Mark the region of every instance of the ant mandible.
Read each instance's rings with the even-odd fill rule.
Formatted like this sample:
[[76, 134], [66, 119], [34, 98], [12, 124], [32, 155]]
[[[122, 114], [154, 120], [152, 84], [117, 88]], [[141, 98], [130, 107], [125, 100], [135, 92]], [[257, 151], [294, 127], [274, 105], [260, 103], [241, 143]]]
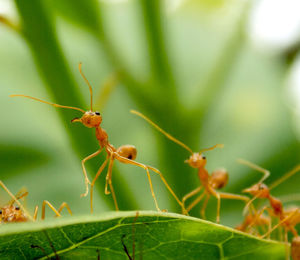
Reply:
[[[38, 210], [38, 206], [35, 207], [33, 218], [19, 201], [20, 199], [24, 198], [28, 195], [28, 191], [21, 192], [23, 191], [18, 192], [18, 195], [13, 195], [10, 191], [5, 185], [2, 181], [0, 181], [0, 185], [8, 194], [12, 199], [8, 204], [3, 207], [0, 208], [0, 222], [6, 223], [9, 222], [19, 222], [36, 221], [37, 219]], [[61, 211], [65, 208], [67, 209], [70, 215], [72, 215], [72, 212], [68, 204], [65, 202], [62, 203], [58, 210], [56, 210], [54, 206], [48, 201], [44, 200], [42, 204], [42, 213], [41, 220], [45, 219], [46, 204], [55, 214], [57, 218], [61, 216]], [[14, 206], [15, 202], [18, 206]]]
[[[108, 140], [108, 135], [104, 129], [100, 125], [102, 121], [102, 117], [98, 111], [93, 112], [93, 91], [91, 85], [83, 73], [81, 68], [82, 64], [79, 62], [79, 70], [82, 77], [89, 87], [90, 95], [90, 110], [88, 111], [75, 107], [61, 105], [44, 101], [40, 99], [25, 95], [11, 95], [11, 97], [23, 97], [31, 99], [57, 107], [69, 109], [77, 110], [83, 113], [82, 118], [75, 118], [70, 122], [79, 122], [89, 128], [95, 128], [96, 132], [96, 137], [100, 145], [100, 149], [83, 159], [81, 162], [85, 180], [85, 193], [81, 194], [81, 198], [88, 195], [89, 188], [89, 184], [91, 185], [90, 202], [91, 212], [93, 212], [93, 188], [97, 179], [108, 163], [108, 169], [106, 177], [105, 191], [105, 195], [112, 194], [113, 199], [116, 210], [119, 210], [118, 204], [112, 183], [112, 169], [114, 161], [116, 160], [122, 163], [134, 165], [142, 168], [146, 171], [152, 196], [157, 210], [160, 211], [154, 192], [149, 170], [151, 170], [158, 174], [165, 185], [170, 192], [179, 204], [181, 207], [182, 204], [173, 191], [159, 170], [151, 166], [134, 161], [137, 155], [137, 149], [132, 145], [123, 145], [116, 149]], [[107, 155], [105, 160], [100, 167], [91, 183], [89, 180], [85, 166], [86, 161], [90, 160], [100, 154], [103, 149], [106, 151]], [[110, 191], [108, 190], [108, 186], [110, 187]]]
[[[249, 200], [247, 197], [239, 195], [229, 193], [219, 192], [215, 190], [222, 188], [227, 184], [228, 180], [228, 174], [226, 170], [222, 169], [216, 170], [210, 175], [206, 169], [206, 157], [202, 153], [205, 151], [209, 151], [214, 149], [218, 147], [221, 148], [224, 146], [221, 144], [217, 144], [209, 148], [203, 149], [199, 152], [193, 152], [192, 149], [162, 129], [156, 124], [140, 112], [131, 109], [131, 113], [137, 115], [145, 120], [172, 141], [176, 143], [187, 150], [192, 155], [184, 162], [189, 164], [193, 168], [198, 169], [198, 175], [200, 182], [202, 185], [184, 196], [182, 200], [183, 210], [183, 214], [184, 211], [188, 212], [195, 206], [205, 197], [206, 197], [201, 210], [201, 214], [204, 219], [205, 217], [205, 212], [208, 201], [211, 195], [217, 198], [217, 215], [216, 220], [219, 224], [220, 218], [220, 211], [221, 199], [231, 199], [247, 201]], [[185, 210], [184, 205], [185, 201], [189, 198], [195, 195], [200, 192], [204, 187], [204, 192], [190, 204], [190, 206]]]

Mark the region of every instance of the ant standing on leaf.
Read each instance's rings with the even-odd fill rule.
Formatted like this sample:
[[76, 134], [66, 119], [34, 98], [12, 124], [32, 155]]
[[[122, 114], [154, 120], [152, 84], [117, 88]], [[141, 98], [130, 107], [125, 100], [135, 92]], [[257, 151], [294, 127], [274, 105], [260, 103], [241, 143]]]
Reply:
[[[88, 112], [76, 107], [64, 106], [44, 101], [30, 96], [22, 95], [11, 95], [12, 98], [17, 96], [31, 99], [57, 107], [77, 110], [83, 113], [82, 118], [75, 118], [70, 122], [79, 122], [89, 128], [95, 128], [96, 133], [96, 137], [100, 145], [100, 149], [82, 160], [82, 165], [85, 181], [85, 193], [80, 196], [84, 197], [87, 196], [89, 189], [88, 185], [91, 184], [90, 201], [91, 212], [93, 212], [93, 188], [97, 179], [108, 163], [108, 169], [106, 177], [105, 191], [105, 195], [112, 194], [113, 199], [116, 210], [119, 210], [116, 197], [112, 183], [112, 169], [114, 161], [116, 160], [122, 163], [134, 165], [142, 168], [146, 171], [151, 191], [155, 204], [157, 210], [160, 211], [154, 192], [149, 170], [151, 170], [158, 174], [165, 185], [170, 192], [179, 204], [181, 207], [182, 204], [164, 178], [161, 172], [157, 169], [153, 167], [134, 161], [137, 154], [136, 148], [132, 145], [123, 145], [116, 149], [108, 140], [108, 135], [104, 129], [100, 125], [102, 121], [102, 117], [99, 112], [93, 110], [93, 93], [91, 85], [81, 70], [81, 62], [79, 68], [80, 73], [87, 84], [90, 92], [90, 109]], [[88, 178], [85, 166], [86, 161], [90, 160], [100, 154], [103, 148], [107, 154], [105, 161], [102, 164], [96, 174], [96, 175], [91, 183]], [[107, 189], [109, 185], [110, 191]]]
[[187, 150], [192, 155], [184, 162], [189, 164], [193, 168], [198, 169], [198, 175], [200, 182], [202, 186], [199, 187], [184, 196], [182, 202], [183, 209], [183, 213], [185, 213], [184, 204], [187, 199], [195, 195], [204, 189], [203, 193], [197, 198], [192, 202], [186, 210], [187, 213], [202, 200], [206, 196], [201, 210], [201, 214], [204, 219], [205, 217], [205, 212], [208, 201], [211, 195], [217, 198], [217, 213], [216, 220], [218, 224], [220, 221], [220, 209], [221, 199], [231, 199], [247, 201], [249, 200], [247, 197], [239, 195], [229, 193], [225, 193], [216, 191], [218, 189], [222, 188], [227, 184], [228, 180], [228, 174], [226, 170], [222, 169], [216, 170], [210, 175], [205, 167], [207, 159], [201, 152], [213, 150], [218, 147], [221, 148], [224, 146], [221, 144], [217, 144], [212, 147], [205, 149], [203, 149], [199, 152], [195, 153], [186, 145], [172, 136], [168, 133], [162, 129], [148, 118], [139, 112], [131, 109], [131, 113], [135, 114], [139, 116], [144, 119], [169, 139]]
[[[284, 227], [284, 238], [286, 243], [288, 243], [288, 231], [292, 231], [294, 238], [292, 244], [292, 255], [300, 255], [300, 244], [297, 231], [295, 228], [296, 225], [300, 223], [300, 209], [297, 207], [295, 207], [285, 210], [281, 201], [277, 198], [273, 197], [270, 193], [271, 190], [292, 176], [296, 173], [300, 171], [300, 165], [298, 165], [291, 170], [280, 178], [269, 187], [262, 182], [269, 176], [269, 171], [265, 170], [259, 166], [247, 161], [243, 160], [239, 160], [239, 162], [248, 166], [263, 173], [264, 177], [256, 184], [248, 188], [243, 191], [249, 193], [254, 196], [247, 204], [244, 211], [248, 210], [249, 206], [253, 203], [253, 201], [258, 198], [262, 199], [267, 198], [271, 206], [266, 206], [260, 211], [254, 213], [259, 217], [266, 210], [268, 211], [271, 217], [275, 217], [279, 219], [279, 223], [262, 236], [263, 238], [271, 234], [274, 230], [280, 226]], [[293, 258], [294, 259], [300, 259], [298, 258]], [[250, 224], [253, 225], [253, 223]]]
[[[21, 194], [19, 195], [14, 196], [4, 184], [1, 180], [0, 185], [9, 195], [12, 199], [6, 206], [0, 208], [0, 221], [3, 223], [24, 222], [31, 221], [36, 221], [38, 212], [38, 206], [35, 207], [35, 209], [33, 217], [29, 214], [22, 204], [18, 201], [23, 198], [24, 198], [28, 195], [28, 191], [22, 192], [18, 192]], [[56, 215], [56, 217], [60, 217], [61, 216], [61, 212], [65, 207], [72, 216], [72, 212], [70, 208], [67, 203], [63, 202], [57, 211], [54, 206], [48, 201], [44, 199], [42, 206], [42, 214], [41, 219], [43, 220], [45, 219], [45, 215], [46, 205], [47, 205], [53, 210]], [[15, 203], [19, 206], [14, 206], [14, 202]]]

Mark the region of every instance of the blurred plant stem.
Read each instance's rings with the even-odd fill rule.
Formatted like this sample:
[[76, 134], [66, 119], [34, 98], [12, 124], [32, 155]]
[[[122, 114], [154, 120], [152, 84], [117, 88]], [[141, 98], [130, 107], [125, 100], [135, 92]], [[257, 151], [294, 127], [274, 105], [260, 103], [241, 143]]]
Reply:
[[[26, 39], [31, 50], [38, 70], [41, 76], [44, 81], [48, 91], [52, 97], [52, 101], [61, 104], [75, 106], [82, 108], [87, 108], [86, 103], [82, 99], [78, 91], [79, 87], [74, 80], [58, 42], [54, 26], [55, 22], [50, 8], [47, 8], [45, 1], [35, 0], [27, 1], [19, 0], [15, 0], [18, 11], [20, 15], [22, 32]], [[73, 147], [80, 159], [82, 159], [99, 149], [94, 133], [80, 125], [71, 125], [70, 120], [76, 116], [80, 116], [79, 112], [61, 109], [57, 109], [63, 124], [70, 138]], [[117, 191], [119, 204], [121, 209], [136, 209], [137, 207], [134, 199], [128, 188], [124, 187], [122, 178], [115, 167], [113, 174], [114, 174], [114, 184]], [[99, 158], [99, 157], [87, 162], [89, 175], [94, 176], [104, 157]], [[97, 190], [102, 197], [105, 198], [105, 202], [113, 209], [113, 205], [111, 196], [104, 196], [104, 182], [97, 181]], [[78, 197], [84, 190], [84, 180], [78, 192]], [[47, 120], [41, 116], [38, 120]], [[80, 165], [79, 159], [77, 164]]]

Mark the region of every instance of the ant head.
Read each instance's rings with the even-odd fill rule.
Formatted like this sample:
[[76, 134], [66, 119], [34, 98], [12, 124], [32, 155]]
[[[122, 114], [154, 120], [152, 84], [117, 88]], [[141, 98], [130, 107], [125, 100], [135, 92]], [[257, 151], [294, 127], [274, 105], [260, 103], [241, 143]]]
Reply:
[[266, 185], [262, 183], [258, 183], [249, 188], [243, 190], [244, 193], [249, 193], [254, 196], [257, 196], [259, 198], [267, 198], [269, 195], [269, 189]]
[[226, 169], [222, 168], [220, 169], [218, 169], [212, 172], [211, 178], [210, 180], [211, 184], [214, 189], [220, 189], [224, 187], [228, 182], [228, 173]]
[[136, 158], [137, 154], [137, 148], [136, 150], [135, 146], [131, 145], [122, 145], [124, 146], [120, 146], [117, 150], [117, 153], [121, 156], [131, 160], [134, 160]]
[[27, 219], [20, 207], [12, 205], [7, 206], [3, 207], [2, 207], [0, 211], [0, 217], [3, 222], [22, 222], [27, 221]]
[[198, 153], [194, 153], [188, 158], [190, 159], [185, 160], [185, 163], [188, 163], [191, 167], [196, 168], [201, 168], [205, 166], [206, 164], [206, 157], [202, 154]]
[[99, 127], [102, 121], [102, 117], [100, 113], [96, 111], [97, 112], [88, 111], [86, 112], [85, 112], [81, 118], [75, 118], [70, 122], [80, 122], [85, 126], [89, 128]]

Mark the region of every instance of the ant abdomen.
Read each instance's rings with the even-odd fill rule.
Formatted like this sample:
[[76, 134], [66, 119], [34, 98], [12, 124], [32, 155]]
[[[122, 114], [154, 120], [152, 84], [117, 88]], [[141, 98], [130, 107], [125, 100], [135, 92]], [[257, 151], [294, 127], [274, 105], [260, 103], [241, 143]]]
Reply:
[[222, 168], [220, 169], [218, 169], [212, 172], [210, 182], [211, 182], [211, 186], [215, 189], [220, 189], [224, 187], [228, 182], [228, 173], [226, 169]]
[[126, 158], [132, 160], [136, 159], [137, 153], [137, 148], [136, 150], [135, 146], [131, 145], [124, 145], [120, 146], [117, 150], [117, 153], [121, 156]]

